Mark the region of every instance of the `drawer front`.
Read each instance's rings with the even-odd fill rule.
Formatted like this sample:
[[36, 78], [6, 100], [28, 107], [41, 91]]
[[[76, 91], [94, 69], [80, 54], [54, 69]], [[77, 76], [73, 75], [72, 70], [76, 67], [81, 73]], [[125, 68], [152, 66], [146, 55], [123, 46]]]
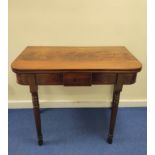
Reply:
[[72, 72], [65, 72], [67, 73], [63, 73], [63, 85], [66, 86], [91, 86], [92, 80], [92, 75], [91, 73], [75, 72], [76, 73]]

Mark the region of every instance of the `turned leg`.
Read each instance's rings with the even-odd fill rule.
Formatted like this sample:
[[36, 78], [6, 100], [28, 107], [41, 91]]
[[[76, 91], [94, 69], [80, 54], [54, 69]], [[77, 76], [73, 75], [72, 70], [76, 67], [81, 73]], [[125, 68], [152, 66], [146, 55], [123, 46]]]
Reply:
[[122, 85], [120, 84], [115, 84], [114, 87], [113, 95], [112, 108], [111, 115], [110, 124], [108, 138], [107, 140], [109, 144], [112, 144], [114, 131], [116, 119], [118, 108], [119, 101], [120, 95], [120, 93], [122, 89]]
[[30, 85], [30, 90], [32, 97], [33, 106], [33, 110], [35, 121], [36, 128], [37, 132], [38, 140], [38, 144], [41, 145], [43, 144], [43, 140], [41, 128], [41, 124], [40, 111], [39, 103], [38, 94], [38, 87], [37, 85], [33, 83], [33, 79], [31, 82], [32, 82], [32, 85]]

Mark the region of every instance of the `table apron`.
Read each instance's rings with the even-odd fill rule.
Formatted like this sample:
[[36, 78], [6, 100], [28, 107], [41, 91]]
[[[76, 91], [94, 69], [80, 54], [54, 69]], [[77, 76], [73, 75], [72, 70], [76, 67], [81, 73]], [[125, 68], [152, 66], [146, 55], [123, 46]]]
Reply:
[[137, 73], [113, 73], [93, 72], [60, 72], [56, 73], [37, 73], [33, 74], [23, 73], [18, 73], [16, 74], [17, 78], [17, 82], [22, 85], [30, 85], [32, 76], [35, 77], [36, 84], [39, 85], [56, 85], [73, 86], [89, 86], [93, 85], [112, 84], [117, 84], [115, 83], [119, 80], [120, 83], [125, 84], [132, 84], [136, 82], [136, 79]]

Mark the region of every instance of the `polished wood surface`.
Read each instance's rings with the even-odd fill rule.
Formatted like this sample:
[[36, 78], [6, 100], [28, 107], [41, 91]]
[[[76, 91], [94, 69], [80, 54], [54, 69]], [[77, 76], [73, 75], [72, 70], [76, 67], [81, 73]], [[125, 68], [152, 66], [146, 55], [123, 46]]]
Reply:
[[38, 91], [38, 85], [53, 85], [76, 86], [86, 86], [97, 85], [110, 84], [114, 85], [111, 116], [109, 127], [108, 139], [107, 140], [110, 145], [112, 143], [118, 108], [120, 95], [123, 85], [132, 84], [136, 82], [137, 73], [141, 70], [142, 65], [126, 48], [121, 46], [114, 47], [45, 47], [37, 46], [35, 47], [29, 46], [18, 56], [12, 64], [12, 69], [16, 74], [17, 82], [22, 85], [29, 85], [32, 98], [33, 108], [36, 127], [38, 139], [38, 144], [41, 145], [43, 144], [43, 138], [42, 134], [40, 113]]
[[35, 46], [29, 46], [22, 52], [12, 64], [12, 69], [17, 72], [18, 71], [38, 71], [43, 70], [41, 71], [52, 70], [97, 70], [108, 71], [112, 70], [117, 71], [115, 70], [126, 71], [130, 70], [133, 71], [139, 71], [141, 68], [141, 64], [125, 47], [121, 46], [116, 46], [94, 47], [55, 47]]
[[[75, 86], [89, 86], [93, 85], [110, 84], [115, 84], [118, 78], [121, 82], [123, 84], [131, 84], [135, 83], [136, 79], [137, 73], [113, 73], [95, 72], [73, 72], [75, 71], [68, 72], [64, 72], [60, 71], [62, 72], [46, 73], [35, 73], [35, 79], [37, 84], [40, 85], [56, 85]], [[30, 75], [31, 74], [19, 73], [17, 75], [17, 82], [22, 85], [29, 85], [31, 84]]]

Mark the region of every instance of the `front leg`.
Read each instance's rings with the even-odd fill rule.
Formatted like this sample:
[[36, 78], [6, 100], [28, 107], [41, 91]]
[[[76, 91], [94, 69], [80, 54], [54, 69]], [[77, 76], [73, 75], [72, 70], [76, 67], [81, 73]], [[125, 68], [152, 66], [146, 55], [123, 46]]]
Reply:
[[38, 93], [38, 87], [36, 83], [35, 82], [35, 78], [31, 78], [30, 83], [31, 83], [30, 86], [30, 90], [32, 97], [33, 106], [33, 110], [35, 121], [36, 128], [37, 132], [38, 140], [38, 144], [41, 145], [43, 144], [43, 140], [41, 126], [40, 110], [39, 102]]
[[112, 106], [111, 116], [110, 123], [108, 138], [107, 140], [109, 144], [112, 144], [113, 139], [113, 135], [115, 126], [116, 119], [118, 108], [119, 101], [120, 95], [120, 91], [121, 93], [122, 87], [123, 85], [118, 83], [114, 85], [113, 97]]

